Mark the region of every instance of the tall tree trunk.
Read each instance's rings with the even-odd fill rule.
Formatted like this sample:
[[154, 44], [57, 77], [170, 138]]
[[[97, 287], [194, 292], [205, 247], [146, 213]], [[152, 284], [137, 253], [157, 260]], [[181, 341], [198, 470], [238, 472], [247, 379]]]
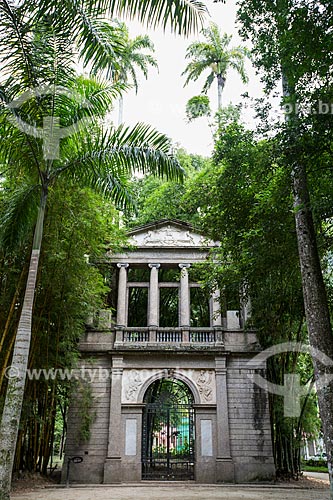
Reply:
[[20, 420], [24, 393], [31, 338], [32, 324], [32, 316], [35, 294], [35, 290], [44, 223], [45, 211], [47, 196], [47, 189], [45, 188], [42, 193], [38, 216], [34, 234], [34, 238], [28, 274], [22, 309], [16, 336], [12, 361], [10, 373], [7, 373], [8, 379], [8, 383], [0, 430], [0, 441], [1, 445], [0, 454], [0, 500], [10, 500], [11, 479]]
[[[333, 361], [333, 338], [330, 317], [328, 299], [321, 266], [316, 234], [311, 207], [311, 203], [307, 180], [307, 174], [305, 164], [293, 153], [291, 159], [292, 166], [292, 183], [295, 224], [302, 283], [303, 296], [306, 320], [310, 346], [318, 350]], [[333, 380], [324, 386], [317, 385], [318, 400], [326, 447], [330, 486], [330, 500], [333, 500]], [[299, 136], [299, 125], [294, 96], [294, 87], [290, 85], [286, 72], [283, 67], [282, 76], [283, 97], [292, 97], [291, 101], [294, 105], [294, 113], [286, 116], [286, 121], [290, 128], [290, 136], [297, 150], [297, 143]], [[321, 378], [333, 374], [332, 366], [327, 366], [323, 361], [312, 356], [316, 383]]]
[[[306, 318], [310, 344], [314, 348], [319, 350], [333, 360], [333, 337], [331, 327], [327, 295], [322, 272], [310, 202], [305, 165], [300, 162], [296, 162], [292, 170], [293, 193], [297, 239], [302, 279], [302, 283]], [[333, 381], [324, 387], [318, 386], [318, 399], [326, 446], [330, 484], [330, 499], [333, 500], [333, 476], [332, 472], [333, 460]], [[320, 360], [313, 358], [316, 381], [321, 377], [332, 373], [332, 367], [328, 367]]]
[[118, 121], [118, 126], [122, 125], [123, 123], [123, 96], [120, 96], [119, 100], [119, 104]]
[[219, 112], [222, 108], [222, 93], [224, 88], [225, 82], [225, 78], [220, 74], [217, 75], [218, 91], [218, 110]]

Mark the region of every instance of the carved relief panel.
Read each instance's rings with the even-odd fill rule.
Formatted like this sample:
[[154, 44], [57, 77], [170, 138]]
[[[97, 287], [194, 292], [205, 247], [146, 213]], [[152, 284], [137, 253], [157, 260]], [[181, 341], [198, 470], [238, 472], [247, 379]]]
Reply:
[[153, 381], [163, 377], [168, 378], [179, 378], [189, 385], [190, 389], [195, 388], [201, 404], [216, 404], [216, 391], [215, 370], [210, 370], [174, 369], [170, 370], [152, 369], [124, 369], [122, 380], [122, 404], [135, 403], [140, 403], [143, 396], [142, 391], [144, 385], [146, 390], [150, 384], [149, 381]]
[[210, 240], [201, 235], [189, 230], [182, 229], [170, 224], [158, 229], [148, 230], [145, 232], [139, 233], [132, 236], [132, 243], [140, 247], [199, 247], [216, 246], [216, 243]]

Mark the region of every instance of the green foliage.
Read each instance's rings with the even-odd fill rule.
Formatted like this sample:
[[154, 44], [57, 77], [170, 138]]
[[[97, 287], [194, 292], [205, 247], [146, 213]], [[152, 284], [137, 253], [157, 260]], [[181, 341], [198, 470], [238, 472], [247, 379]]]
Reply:
[[112, 0], [110, 1], [100, 0], [99, 5], [104, 6], [110, 17], [116, 16], [135, 18], [147, 25], [153, 27], [160, 25], [164, 28], [169, 27], [175, 32], [181, 34], [188, 34], [197, 31], [198, 27], [201, 26], [207, 15], [207, 9], [203, 2], [196, 0], [175, 0], [172, 5], [166, 4], [164, 0], [152, 0], [140, 2], [131, 0], [127, 1], [121, 0]]
[[209, 160], [198, 155], [190, 155], [180, 149], [177, 153], [178, 160], [185, 174], [185, 183], [171, 181], [167, 182], [155, 178], [151, 176], [141, 179], [135, 179], [132, 184], [135, 197], [137, 201], [137, 215], [130, 211], [125, 211], [127, 223], [131, 226], [136, 226], [163, 219], [178, 219], [187, 222], [195, 222], [198, 214], [194, 211], [193, 215], [189, 217], [189, 213], [187, 203], [184, 199], [184, 195], [187, 189], [187, 186], [195, 172], [199, 171], [209, 163]]
[[130, 82], [134, 87], [137, 93], [138, 89], [138, 82], [136, 72], [136, 68], [140, 69], [146, 79], [148, 76], [148, 67], [151, 66], [156, 68], [158, 67], [156, 59], [150, 54], [143, 51], [147, 51], [154, 52], [154, 46], [148, 35], [142, 35], [138, 36], [133, 39], [130, 39], [127, 26], [122, 22], [118, 22], [119, 31], [121, 32], [121, 36], [123, 49], [119, 58], [114, 63], [114, 68], [112, 72], [113, 80], [117, 82], [119, 81], [125, 83]]
[[229, 47], [232, 37], [226, 33], [221, 34], [217, 24], [211, 23], [209, 27], [202, 30], [202, 34], [205, 38], [205, 42], [194, 42], [187, 48], [186, 59], [193, 59], [188, 65], [183, 73], [187, 76], [185, 85], [194, 80], [195, 81], [200, 77], [203, 72], [209, 69], [211, 70], [203, 88], [205, 94], [214, 80], [215, 76], [220, 75], [225, 78], [229, 67], [238, 71], [244, 83], [248, 81], [244, 68], [244, 59], [248, 54], [247, 48], [241, 47], [236, 47], [229, 49]]
[[[221, 247], [214, 251], [211, 262], [200, 266], [200, 271], [205, 280], [206, 288], [212, 289], [218, 285], [224, 292], [225, 308], [230, 309], [240, 309], [239, 289], [242, 289], [243, 298], [251, 297], [251, 318], [246, 327], [255, 326], [260, 343], [265, 348], [284, 341], [308, 341], [305, 327], [301, 281], [293, 216], [289, 169], [285, 165], [285, 160], [276, 140], [256, 140], [253, 132], [247, 130], [237, 120], [237, 115], [222, 118], [216, 138], [213, 164], [200, 172], [192, 179], [185, 197], [189, 211], [198, 210], [201, 216], [200, 223], [202, 230], [213, 239], [221, 241]], [[303, 410], [300, 419], [284, 418], [284, 405], [281, 396], [270, 395], [276, 466], [279, 474], [298, 475], [300, 467], [300, 446], [302, 431], [316, 437], [320, 428], [316, 398], [310, 394], [302, 400]], [[267, 377], [276, 384], [284, 385], [284, 373], [299, 373], [303, 384], [313, 377], [313, 369], [310, 357], [295, 353], [286, 353], [269, 359]]]
[[[158, 0], [143, 2], [113, 2], [83, 0], [79, 5], [70, 1], [43, 0], [15, 2], [0, 0], [1, 79], [0, 84], [0, 130], [2, 138], [0, 149], [0, 165], [11, 196], [1, 198], [1, 214], [2, 218], [0, 255], [3, 274], [0, 285], [0, 300], [10, 292], [9, 299], [4, 299], [8, 315], [1, 340], [1, 354], [4, 358], [1, 367], [1, 382], [16, 338], [26, 356], [13, 354], [13, 363], [24, 368], [31, 347], [31, 363], [37, 361], [67, 363], [66, 356], [74, 342], [74, 337], [82, 327], [83, 315], [87, 310], [85, 299], [92, 307], [92, 299], [98, 287], [98, 296], [102, 288], [97, 271], [92, 269], [84, 274], [88, 266], [80, 247], [72, 253], [76, 228], [70, 224], [64, 229], [65, 245], [62, 239], [63, 226], [56, 228], [54, 253], [46, 253], [51, 244], [47, 239], [47, 233], [53, 227], [45, 225], [45, 239], [40, 260], [37, 260], [38, 282], [35, 288], [36, 270], [28, 264], [30, 249], [28, 234], [36, 223], [33, 247], [39, 259], [47, 197], [51, 200], [61, 176], [66, 187], [66, 191], [76, 185], [92, 188], [97, 192], [105, 194], [120, 204], [128, 201], [126, 179], [133, 166], [172, 176], [173, 167], [181, 174], [178, 163], [172, 156], [168, 139], [143, 125], [136, 126], [133, 134], [126, 127], [110, 133], [101, 131], [100, 124], [115, 96], [124, 86], [83, 85], [94, 105], [86, 107], [75, 92], [78, 86], [74, 68], [77, 52], [85, 66], [90, 65], [94, 72], [108, 71], [122, 51], [122, 41], [112, 24], [105, 20], [119, 13], [134, 15], [152, 25], [161, 24], [185, 34], [196, 28], [206, 12], [204, 5], [197, 0], [176, 0], [172, 6]], [[29, 468], [40, 467], [45, 474], [50, 454], [55, 415], [56, 385], [29, 387], [26, 402], [32, 401], [28, 414], [18, 428], [23, 391], [15, 381], [10, 381], [0, 433], [10, 433], [7, 448], [2, 451], [1, 496], [8, 499], [15, 443], [19, 432], [16, 467], [21, 468], [22, 449], [29, 450]], [[61, 155], [52, 153], [41, 133], [45, 118], [60, 119], [61, 128], [90, 117], [89, 127], [80, 127], [79, 133], [63, 141]], [[66, 88], [72, 91], [73, 100], [62, 93], [33, 93], [15, 108], [8, 109], [7, 104], [23, 96], [24, 91], [45, 86], [49, 89]], [[78, 293], [76, 301], [88, 282], [96, 287], [82, 298], [83, 306], [74, 310], [76, 303], [67, 284], [76, 286]], [[19, 318], [21, 308], [31, 318], [34, 299], [36, 304], [33, 327]], [[16, 277], [19, 264], [24, 264], [18, 282], [7, 279], [15, 277], [11, 265], [14, 261]], [[46, 282], [43, 266], [51, 271]], [[73, 321], [75, 325], [68, 335], [67, 329]], [[11, 226], [14, 221], [17, 226], [17, 236]], [[28, 300], [21, 301], [26, 288]], [[36, 199], [40, 201], [36, 220]], [[23, 208], [24, 216], [16, 220]], [[42, 357], [35, 357], [39, 350], [43, 353]], [[48, 298], [55, 299], [53, 304], [48, 303]], [[79, 275], [82, 283], [75, 282]]]
[[[331, 80], [331, 68], [333, 49], [333, 44], [328, 27], [332, 25], [332, 11], [327, 1], [310, 2], [306, 0], [279, 0], [275, 4], [258, 0], [241, 0], [239, 4], [238, 19], [241, 25], [241, 33], [245, 39], [250, 39], [253, 45], [254, 62], [262, 71], [262, 76], [269, 89], [273, 88], [281, 77], [283, 71], [292, 88], [298, 93], [304, 89], [314, 91], [314, 78], [316, 78], [316, 86], [319, 82], [318, 75], [324, 77], [326, 87]], [[319, 42], [313, 45], [313, 40], [317, 40]]]
[[87, 381], [81, 381], [79, 388], [74, 386], [76, 397], [76, 412], [77, 410], [76, 417], [78, 420], [78, 428], [77, 443], [87, 442], [89, 440], [91, 433], [91, 426], [94, 421], [96, 417], [96, 413], [92, 409], [93, 407], [94, 399], [92, 395], [92, 391], [91, 386]]
[[195, 96], [190, 99], [189, 100], [186, 105], [186, 116], [188, 121], [190, 122], [196, 118], [206, 116], [210, 116], [211, 111], [210, 106], [210, 102], [208, 96], [204, 95], [198, 95], [200, 96]]
[[209, 71], [208, 75], [202, 90], [205, 95], [215, 80], [216, 78], [218, 85], [219, 96], [218, 108], [222, 108], [221, 94], [224, 87], [228, 70], [231, 68], [237, 71], [241, 77], [243, 83], [247, 83], [248, 79], [244, 67], [244, 60], [249, 54], [248, 50], [244, 47], [240, 46], [229, 48], [232, 37], [226, 34], [222, 34], [215, 23], [211, 23], [209, 27], [203, 29], [201, 33], [205, 39], [205, 42], [198, 41], [192, 42], [189, 46], [186, 53], [186, 58], [190, 60], [182, 75], [186, 75], [185, 85], [192, 81], [196, 81], [203, 73]]
[[313, 472], [317, 472], [328, 473], [327, 462], [323, 460], [316, 461], [314, 460], [306, 460], [302, 466], [302, 470], [304, 471]]
[[[78, 339], [84, 334], [86, 318], [105, 305], [109, 288], [104, 274], [104, 269], [99, 270], [96, 264], [91, 264], [104, 256], [106, 249], [118, 250], [125, 240], [123, 231], [119, 230], [117, 226], [118, 215], [112, 204], [89, 189], [78, 189], [75, 185], [60, 183], [49, 193], [50, 201], [49, 208], [46, 215], [44, 237], [37, 284], [31, 347], [29, 365], [31, 369], [70, 369], [75, 367], [78, 359]], [[51, 453], [53, 425], [56, 429], [56, 448], [60, 449], [64, 426], [66, 418], [69, 386], [66, 380], [44, 380], [42, 376], [39, 381], [28, 381], [25, 393], [25, 402], [23, 408], [15, 468], [24, 460], [28, 470], [45, 470]], [[1, 366], [6, 366], [5, 360], [15, 335], [22, 299], [23, 289], [19, 282], [22, 262], [25, 277], [29, 253], [29, 248], [20, 246], [5, 255], [1, 254], [1, 269], [2, 283], [7, 285], [0, 288], [0, 330], [4, 332], [6, 321], [10, 319], [9, 326], [0, 355]], [[36, 431], [45, 444], [40, 448], [34, 437]], [[15, 308], [11, 314], [10, 307], [14, 298]], [[2, 395], [6, 387], [4, 383], [1, 388]], [[83, 428], [88, 429], [88, 419]]]

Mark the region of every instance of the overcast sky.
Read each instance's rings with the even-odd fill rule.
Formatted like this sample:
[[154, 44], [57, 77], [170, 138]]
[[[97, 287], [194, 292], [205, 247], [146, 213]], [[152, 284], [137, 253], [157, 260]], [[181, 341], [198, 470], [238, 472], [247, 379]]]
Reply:
[[[213, 147], [211, 132], [206, 118], [200, 118], [189, 124], [185, 120], [185, 109], [188, 99], [201, 93], [205, 77], [183, 88], [185, 78], [180, 76], [187, 63], [185, 59], [186, 47], [194, 40], [201, 37], [197, 35], [186, 38], [166, 33], [161, 30], [149, 31], [142, 27], [139, 23], [126, 21], [132, 37], [141, 34], [148, 33], [155, 46], [155, 54], [159, 67], [159, 71], [153, 68], [149, 72], [148, 81], [141, 77], [138, 95], [133, 90], [124, 96], [124, 123], [133, 124], [139, 121], [149, 123], [172, 138], [174, 143], [183, 147], [189, 152], [209, 156]], [[250, 80], [247, 85], [243, 85], [238, 74], [231, 70], [228, 75], [223, 95], [224, 104], [232, 103], [236, 104], [242, 101], [241, 93], [248, 92], [250, 96], [257, 97], [262, 96], [262, 86], [249, 60], [246, 65]], [[211, 0], [205, 0], [210, 12], [212, 21], [219, 25], [222, 31], [234, 35], [230, 46], [243, 43], [238, 35], [236, 23], [236, 9], [234, 0], [228, 0], [227, 4], [215, 3]], [[217, 106], [217, 84], [213, 84], [209, 94], [213, 111]], [[253, 124], [252, 114], [249, 109], [244, 115], [244, 119], [249, 125]]]

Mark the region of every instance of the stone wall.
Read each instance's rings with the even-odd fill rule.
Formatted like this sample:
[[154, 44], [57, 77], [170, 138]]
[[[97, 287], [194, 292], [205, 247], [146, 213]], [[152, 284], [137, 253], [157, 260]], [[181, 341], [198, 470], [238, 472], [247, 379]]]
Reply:
[[[66, 457], [79, 456], [83, 456], [83, 462], [79, 464], [71, 464], [70, 469], [70, 482], [83, 483], [93, 483], [97, 484], [103, 482], [103, 471], [105, 459], [107, 453], [109, 424], [110, 402], [110, 360], [109, 356], [94, 357], [93, 361], [83, 360], [79, 367], [79, 375], [84, 374], [84, 378], [89, 385], [91, 392], [89, 408], [86, 401], [82, 400], [81, 381], [75, 390], [73, 396], [68, 417], [68, 431], [65, 451]], [[90, 426], [90, 439], [82, 439], [81, 434], [84, 415], [88, 415], [92, 420]], [[62, 476], [62, 482], [66, 481], [66, 462], [64, 461]]]
[[[195, 405], [196, 419], [196, 481], [204, 483], [212, 483], [232, 477], [236, 482], [271, 479], [274, 475], [268, 403], [268, 395], [253, 383], [248, 374], [252, 372], [247, 366], [250, 356], [234, 354], [226, 356], [227, 390], [228, 407], [226, 411], [216, 411], [215, 396], [209, 401], [205, 401], [200, 386], [200, 373], [214, 373], [215, 355], [177, 357], [177, 365], [185, 366], [174, 371], [197, 384], [197, 401]], [[80, 427], [82, 423], [82, 405], [78, 392], [73, 399], [69, 417], [66, 456], [78, 455], [83, 457], [84, 463], [71, 465], [71, 482], [84, 483], [98, 483], [109, 482], [104, 475], [104, 467], [108, 454], [112, 454], [112, 444], [108, 447], [110, 433], [109, 429], [110, 407], [111, 382], [110, 378], [111, 356], [106, 354], [102, 356], [95, 356], [93, 362], [82, 360], [82, 366], [91, 371], [93, 378], [90, 383], [92, 399], [92, 406], [89, 411], [93, 418], [90, 429], [91, 437], [85, 441], [80, 438]], [[151, 374], [152, 381], [163, 366], [167, 373], [176, 361], [170, 353], [165, 357], [160, 353], [147, 356], [139, 355], [124, 356], [121, 381], [123, 385], [120, 427], [116, 430], [118, 443], [120, 447], [118, 482], [141, 481], [141, 446], [142, 402], [139, 396], [145, 378]], [[229, 425], [231, 462], [219, 460], [218, 437], [222, 433], [221, 427], [226, 425], [226, 414]], [[141, 386], [135, 394], [135, 401], [129, 400], [124, 396], [131, 376], [141, 369], [145, 371], [139, 377]], [[134, 432], [133, 423], [135, 422], [135, 443], [125, 435]], [[207, 438], [207, 431], [211, 436], [211, 444]], [[66, 472], [64, 466], [63, 482]], [[215, 376], [211, 379], [215, 382]]]
[[[255, 332], [242, 329], [249, 313], [249, 304], [241, 303], [238, 311], [226, 311], [226, 317], [222, 318], [218, 290], [210, 298], [210, 326], [191, 328], [190, 289], [199, 283], [190, 283], [189, 269], [192, 264], [206, 261], [209, 249], [220, 245], [197, 234], [190, 225], [179, 221], [163, 220], [134, 229], [129, 234], [135, 247], [116, 254], [107, 251], [106, 261], [118, 271], [117, 320], [112, 329], [110, 310], [99, 313], [99, 326], [92, 322], [80, 344], [82, 363], [96, 377], [90, 378], [91, 408], [83, 408], [79, 390], [74, 396], [69, 417], [66, 456], [83, 456], [83, 463], [71, 466], [71, 481], [86, 483], [109, 483], [141, 481], [141, 443], [144, 396], [151, 383], [160, 378], [174, 378], [183, 381], [193, 393], [195, 416], [195, 469], [196, 481], [210, 483], [228, 481], [245, 482], [274, 476], [267, 394], [253, 384], [248, 377], [247, 361], [260, 351]], [[137, 329], [128, 325], [129, 296], [131, 268], [150, 269], [149, 280], [135, 284], [148, 288], [147, 326]], [[163, 281], [161, 271], [171, 268], [179, 272], [179, 315], [177, 328], [160, 329], [159, 287], [176, 284]], [[79, 436], [85, 410], [93, 417], [90, 427], [90, 438]], [[63, 475], [65, 481], [66, 463]]]
[[228, 387], [229, 422], [230, 428], [231, 453], [235, 466], [235, 482], [244, 482], [258, 480], [271, 479], [275, 473], [272, 449], [268, 400], [267, 393], [254, 384], [247, 375], [251, 372], [246, 366], [250, 358], [241, 358], [233, 357], [229, 359], [227, 374]]

